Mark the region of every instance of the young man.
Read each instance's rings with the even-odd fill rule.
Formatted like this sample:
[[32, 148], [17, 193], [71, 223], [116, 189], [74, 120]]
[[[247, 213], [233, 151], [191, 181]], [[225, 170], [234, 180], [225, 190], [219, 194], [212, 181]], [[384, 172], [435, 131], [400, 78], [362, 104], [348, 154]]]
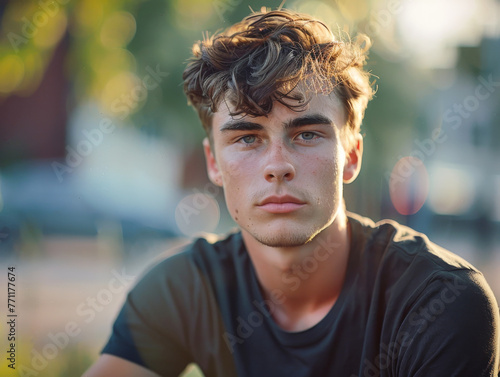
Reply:
[[281, 10], [253, 14], [228, 30], [194, 46], [192, 58], [184, 73], [185, 91], [208, 133], [204, 143], [209, 177], [214, 184], [223, 187], [229, 212], [241, 230], [216, 243], [200, 238], [180, 253], [163, 261], [150, 270], [133, 289], [115, 323], [113, 333], [100, 359], [84, 376], [177, 376], [191, 362], [197, 363], [206, 376], [383, 376], [390, 377], [497, 376], [499, 363], [498, 306], [482, 274], [464, 260], [430, 242], [425, 236], [391, 221], [377, 222], [344, 211], [342, 185], [357, 178], [362, 156], [361, 120], [372, 93], [368, 75], [363, 69], [369, 42], [361, 39], [356, 42], [337, 42], [327, 27], [309, 16]]

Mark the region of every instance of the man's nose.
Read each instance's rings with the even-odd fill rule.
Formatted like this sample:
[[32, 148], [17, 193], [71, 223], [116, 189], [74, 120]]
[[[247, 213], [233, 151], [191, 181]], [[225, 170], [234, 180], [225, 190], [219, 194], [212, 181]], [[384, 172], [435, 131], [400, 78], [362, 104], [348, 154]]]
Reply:
[[287, 180], [292, 180], [295, 175], [295, 168], [291, 160], [290, 152], [283, 143], [278, 143], [275, 145], [270, 145], [267, 152], [269, 156], [266, 156], [266, 163], [264, 171], [265, 179], [269, 182], [277, 181], [279, 182]]

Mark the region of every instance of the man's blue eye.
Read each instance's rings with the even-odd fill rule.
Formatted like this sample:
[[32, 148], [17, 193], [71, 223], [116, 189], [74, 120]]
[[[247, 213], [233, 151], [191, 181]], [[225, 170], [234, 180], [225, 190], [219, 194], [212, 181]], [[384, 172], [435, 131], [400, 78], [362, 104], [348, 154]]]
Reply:
[[245, 136], [241, 138], [242, 141], [247, 144], [251, 144], [251, 143], [255, 142], [256, 138], [255, 136]]
[[301, 135], [304, 140], [312, 140], [315, 136], [316, 135], [312, 132], [303, 132]]

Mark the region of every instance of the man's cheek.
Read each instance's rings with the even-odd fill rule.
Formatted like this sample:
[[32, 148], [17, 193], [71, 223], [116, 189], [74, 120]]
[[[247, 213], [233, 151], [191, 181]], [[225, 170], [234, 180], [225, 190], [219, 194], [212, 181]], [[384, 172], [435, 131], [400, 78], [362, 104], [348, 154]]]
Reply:
[[251, 175], [255, 173], [253, 170], [255, 170], [255, 164], [251, 163], [250, 159], [235, 158], [229, 161], [227, 165], [228, 171], [233, 176], [241, 178], [245, 175]]
[[225, 191], [225, 195], [226, 203], [228, 210], [231, 216], [235, 219], [241, 215], [242, 209], [240, 203], [240, 201], [242, 194], [239, 187], [237, 185], [233, 184], [230, 189]]

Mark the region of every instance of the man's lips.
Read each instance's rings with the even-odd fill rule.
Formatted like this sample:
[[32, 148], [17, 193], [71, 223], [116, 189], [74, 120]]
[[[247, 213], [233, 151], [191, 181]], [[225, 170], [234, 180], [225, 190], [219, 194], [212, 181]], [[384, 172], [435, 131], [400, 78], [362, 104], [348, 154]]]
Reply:
[[267, 197], [258, 204], [257, 207], [267, 212], [272, 213], [287, 213], [292, 212], [299, 209], [305, 205], [306, 203], [295, 197], [288, 195], [282, 196], [271, 196]]

